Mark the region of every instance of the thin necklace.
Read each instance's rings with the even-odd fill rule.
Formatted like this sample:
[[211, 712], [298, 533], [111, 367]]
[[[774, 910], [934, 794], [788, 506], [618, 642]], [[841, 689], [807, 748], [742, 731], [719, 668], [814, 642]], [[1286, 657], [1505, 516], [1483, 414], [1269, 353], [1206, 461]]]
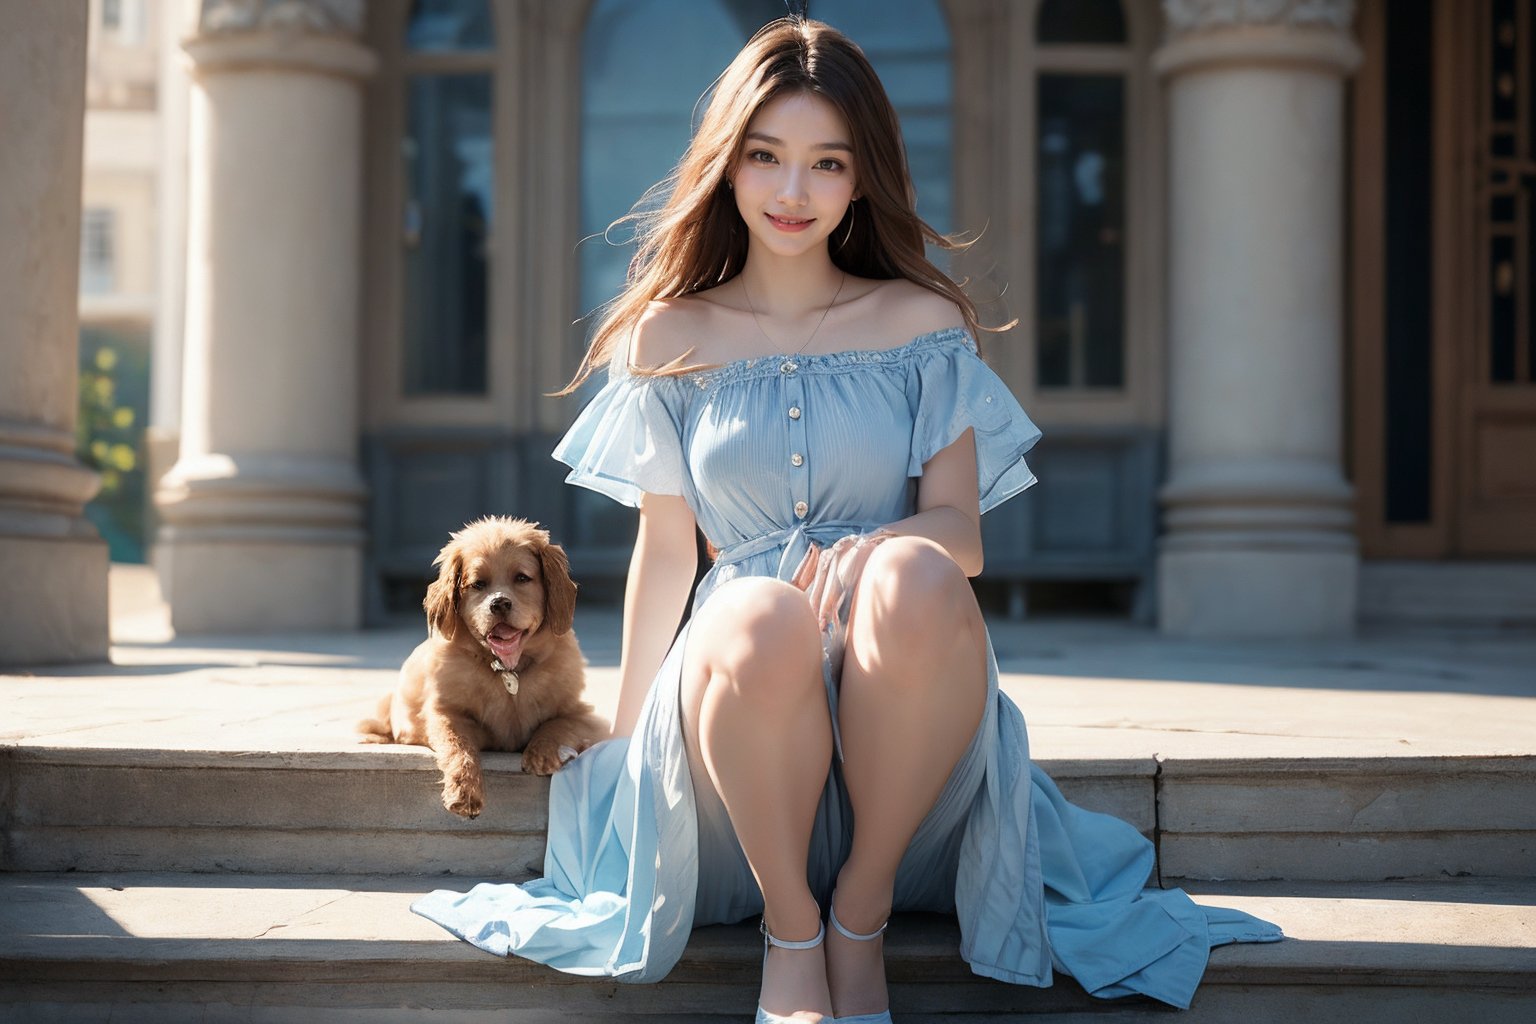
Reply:
[[[797, 355], [803, 352], [819, 331], [829, 312], [839, 296], [847, 278], [847, 272], [843, 271], [839, 286], [825, 309], [815, 328], [803, 344], [790, 355]], [[777, 345], [776, 341], [766, 332], [756, 312], [746, 285], [745, 276], [741, 274], [743, 289], [751, 312], [760, 332], [771, 345]]]

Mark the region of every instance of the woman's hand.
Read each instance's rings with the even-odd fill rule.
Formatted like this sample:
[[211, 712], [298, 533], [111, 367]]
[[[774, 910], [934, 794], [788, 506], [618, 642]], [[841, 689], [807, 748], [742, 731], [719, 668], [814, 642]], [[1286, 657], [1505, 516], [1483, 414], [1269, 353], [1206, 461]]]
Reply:
[[869, 556], [877, 545], [895, 534], [882, 528], [868, 534], [844, 536], [825, 549], [813, 542], [790, 581], [794, 586], [805, 591], [817, 618], [819, 628], [825, 629], [829, 623], [843, 624], [838, 620], [846, 598], [855, 587]]

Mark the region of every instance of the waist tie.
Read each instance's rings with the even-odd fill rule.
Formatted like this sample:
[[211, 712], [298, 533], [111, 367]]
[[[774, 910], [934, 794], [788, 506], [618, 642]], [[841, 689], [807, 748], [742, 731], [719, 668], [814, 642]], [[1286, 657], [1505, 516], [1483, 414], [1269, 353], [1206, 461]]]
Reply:
[[[878, 527], [876, 523], [848, 520], [830, 520], [814, 522], [803, 522], [756, 537], [746, 539], [721, 549], [712, 570], [739, 562], [756, 555], [782, 547], [775, 577], [785, 582], [791, 578], [813, 542], [825, 548], [844, 536], [863, 533]], [[840, 762], [844, 759], [839, 722], [839, 687], [846, 642], [846, 624], [853, 591], [851, 587], [844, 595], [837, 616], [819, 631], [823, 653], [822, 666], [836, 756]]]
[[875, 523], [847, 520], [829, 520], [814, 522], [802, 522], [752, 538], [748, 538], [720, 549], [716, 562], [717, 566], [730, 565], [767, 551], [783, 547], [775, 576], [783, 581], [789, 579], [813, 542], [825, 547], [846, 535], [862, 533], [876, 527]]

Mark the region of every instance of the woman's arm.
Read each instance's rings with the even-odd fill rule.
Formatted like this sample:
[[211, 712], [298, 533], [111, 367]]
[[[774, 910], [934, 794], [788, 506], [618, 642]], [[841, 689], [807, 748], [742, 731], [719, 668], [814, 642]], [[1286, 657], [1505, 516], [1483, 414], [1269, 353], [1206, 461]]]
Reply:
[[958, 439], [931, 457], [923, 468], [923, 475], [919, 478], [915, 515], [889, 524], [884, 528], [893, 533], [927, 537], [940, 545], [970, 578], [982, 572], [984, 561], [981, 535], [976, 456], [973, 430], [967, 429]]
[[624, 604], [620, 695], [613, 726], [613, 736], [631, 736], [650, 685], [672, 642], [698, 567], [694, 517], [683, 497], [645, 493], [641, 501], [639, 530], [628, 574]]

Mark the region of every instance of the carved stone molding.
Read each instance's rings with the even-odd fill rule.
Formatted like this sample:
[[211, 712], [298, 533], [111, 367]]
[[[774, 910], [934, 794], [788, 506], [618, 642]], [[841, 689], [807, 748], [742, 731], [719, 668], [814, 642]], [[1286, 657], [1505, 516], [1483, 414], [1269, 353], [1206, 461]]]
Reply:
[[1315, 69], [1346, 76], [1357, 68], [1363, 56], [1350, 31], [1355, 9], [1354, 0], [1163, 0], [1167, 33], [1164, 45], [1154, 54], [1153, 65], [1161, 75], [1174, 75], [1225, 67], [1265, 66]]
[[1171, 36], [1220, 28], [1262, 26], [1348, 30], [1354, 18], [1355, 0], [1163, 0], [1166, 23]]
[[275, 31], [287, 33], [345, 34], [358, 35], [363, 30], [364, 0], [202, 0], [199, 22], [199, 34], [207, 36], [256, 31]]
[[194, 77], [214, 72], [259, 69], [283, 69], [332, 75], [359, 81], [375, 72], [378, 58], [362, 44], [365, 0], [202, 0], [197, 33], [182, 45], [192, 58]]

